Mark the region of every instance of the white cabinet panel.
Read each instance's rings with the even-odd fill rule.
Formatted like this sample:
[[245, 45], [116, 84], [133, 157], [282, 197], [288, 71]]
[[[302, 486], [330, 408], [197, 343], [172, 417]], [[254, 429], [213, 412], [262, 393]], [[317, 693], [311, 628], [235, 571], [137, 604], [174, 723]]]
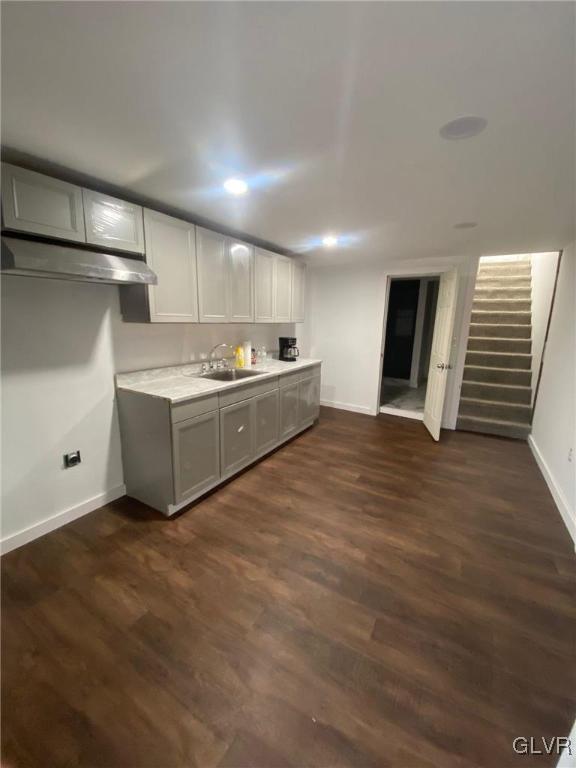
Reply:
[[145, 253], [144, 242], [143, 214], [141, 206], [89, 190], [83, 189], [83, 196], [86, 232], [86, 239], [88, 243], [136, 253]]
[[255, 455], [260, 456], [272, 450], [278, 442], [279, 428], [279, 391], [275, 389], [271, 391], [255, 397], [253, 401], [254, 405], [254, 427]]
[[151, 322], [198, 322], [198, 298], [196, 276], [196, 256], [195, 227], [190, 223], [148, 209], [144, 210], [144, 220], [146, 243], [146, 260], [158, 277], [158, 285], [148, 286]]
[[255, 274], [255, 322], [274, 322], [274, 294], [275, 254], [258, 248], [255, 251], [255, 260], [254, 264]]
[[253, 246], [229, 238], [228, 243], [228, 296], [229, 300], [228, 313], [229, 322], [254, 322], [254, 282], [253, 278], [254, 268], [254, 250]]
[[209, 488], [220, 478], [219, 421], [219, 412], [215, 411], [177, 423], [172, 425], [173, 444], [175, 497], [176, 503], [196, 495]]
[[299, 426], [298, 416], [299, 386], [299, 382], [295, 382], [286, 386], [281, 386], [280, 391], [280, 438], [283, 439], [288, 437], [296, 432]]
[[292, 260], [286, 257], [277, 255], [275, 257], [274, 284], [274, 318], [275, 322], [290, 322], [291, 317]]
[[305, 318], [305, 291], [306, 269], [305, 264], [294, 261], [292, 263], [292, 303], [291, 322], [304, 322]]
[[228, 264], [227, 241], [226, 237], [218, 233], [197, 226], [196, 237], [198, 276], [199, 316], [200, 322], [228, 322]]
[[81, 242], [86, 241], [82, 200], [82, 191], [80, 187], [31, 171], [7, 164], [2, 164], [2, 204], [3, 226], [9, 229], [51, 237]]

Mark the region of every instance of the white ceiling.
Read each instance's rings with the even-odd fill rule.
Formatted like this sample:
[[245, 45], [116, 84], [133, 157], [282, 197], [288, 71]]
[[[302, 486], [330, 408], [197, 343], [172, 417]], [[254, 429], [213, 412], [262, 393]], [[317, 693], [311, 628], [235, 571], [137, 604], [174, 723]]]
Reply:
[[[328, 263], [475, 253], [535, 252], [558, 249], [574, 237], [575, 110], [574, 4], [549, 2], [321, 3], [94, 3], [2, 3], [2, 138], [4, 145], [55, 162], [291, 249], [306, 247], [325, 232], [346, 233], [347, 247], [306, 251], [309, 261]], [[439, 138], [439, 126], [460, 115], [479, 115], [488, 119], [488, 128], [477, 138], [449, 142]], [[248, 196], [235, 199], [221, 193], [223, 179], [240, 174], [254, 186]], [[454, 230], [454, 223], [477, 220], [476, 229]]]

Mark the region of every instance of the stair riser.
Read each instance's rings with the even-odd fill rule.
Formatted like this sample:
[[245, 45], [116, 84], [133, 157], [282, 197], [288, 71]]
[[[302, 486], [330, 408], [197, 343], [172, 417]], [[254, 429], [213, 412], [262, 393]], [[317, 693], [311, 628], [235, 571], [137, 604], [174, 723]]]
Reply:
[[457, 429], [460, 430], [484, 434], [489, 434], [517, 439], [526, 439], [530, 433], [530, 426], [524, 426], [488, 424], [478, 424], [465, 417], [459, 417], [457, 423]]
[[525, 287], [477, 287], [474, 294], [474, 300], [520, 300], [531, 301], [531, 290], [529, 286]]
[[516, 288], [523, 289], [531, 289], [531, 276], [520, 276], [520, 277], [509, 275], [499, 277], [493, 276], [477, 276], [475, 288], [508, 288], [512, 289]]
[[531, 325], [498, 324], [478, 323], [471, 323], [470, 328], [470, 335], [475, 337], [492, 338], [506, 338], [510, 339], [514, 338], [531, 339]]
[[514, 264], [506, 264], [487, 266], [481, 265], [478, 271], [478, 275], [484, 277], [499, 277], [503, 276], [526, 277], [531, 277], [531, 268], [530, 264], [520, 263]]
[[531, 354], [531, 339], [517, 339], [481, 338], [474, 338], [470, 337], [468, 341], [468, 351], [501, 352], [507, 352], [519, 354]]
[[526, 325], [530, 327], [531, 323], [531, 312], [524, 312], [520, 311], [516, 312], [502, 311], [484, 311], [472, 310], [471, 322], [476, 324], [507, 324]]
[[519, 299], [486, 299], [475, 297], [473, 304], [473, 309], [478, 311], [501, 312], [518, 311], [527, 312], [531, 312], [531, 300]]
[[461, 396], [468, 398], [481, 399], [503, 402], [520, 405], [531, 405], [531, 389], [527, 387], [501, 386], [503, 385], [471, 382], [463, 382], [461, 392]]
[[464, 381], [469, 381], [482, 382], [496, 384], [505, 384], [521, 386], [531, 386], [531, 371], [517, 370], [512, 370], [467, 366], [464, 367]]
[[487, 419], [501, 420], [524, 424], [529, 424], [531, 416], [531, 408], [526, 406], [507, 404], [496, 404], [477, 400], [473, 401], [468, 401], [461, 399], [460, 404], [459, 415], [464, 416], [469, 416]]
[[469, 351], [466, 356], [465, 364], [468, 365], [510, 369], [531, 370], [531, 355], [502, 354], [486, 352]]

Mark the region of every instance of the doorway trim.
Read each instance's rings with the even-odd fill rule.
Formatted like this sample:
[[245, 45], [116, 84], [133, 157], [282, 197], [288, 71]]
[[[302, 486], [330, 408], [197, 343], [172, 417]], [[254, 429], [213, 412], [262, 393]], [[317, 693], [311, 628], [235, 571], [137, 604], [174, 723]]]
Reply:
[[380, 399], [382, 380], [382, 371], [391, 278], [415, 278], [438, 277], [456, 267], [459, 281], [458, 290], [455, 323], [452, 342], [452, 353], [453, 369], [448, 372], [448, 378], [442, 427], [455, 430], [460, 396], [460, 389], [463, 376], [465, 355], [471, 314], [475, 280], [480, 256], [467, 255], [454, 258], [441, 258], [409, 266], [400, 264], [388, 267], [382, 276], [384, 284], [380, 333], [378, 377], [376, 389], [376, 397], [372, 413], [376, 415], [380, 414]]

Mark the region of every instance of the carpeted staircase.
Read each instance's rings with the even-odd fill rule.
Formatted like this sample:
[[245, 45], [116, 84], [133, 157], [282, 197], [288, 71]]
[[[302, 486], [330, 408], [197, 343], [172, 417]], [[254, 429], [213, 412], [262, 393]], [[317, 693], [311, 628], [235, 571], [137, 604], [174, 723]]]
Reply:
[[530, 256], [514, 261], [481, 261], [476, 284], [457, 425], [458, 429], [524, 439], [530, 434], [532, 392], [531, 387], [531, 267]]

